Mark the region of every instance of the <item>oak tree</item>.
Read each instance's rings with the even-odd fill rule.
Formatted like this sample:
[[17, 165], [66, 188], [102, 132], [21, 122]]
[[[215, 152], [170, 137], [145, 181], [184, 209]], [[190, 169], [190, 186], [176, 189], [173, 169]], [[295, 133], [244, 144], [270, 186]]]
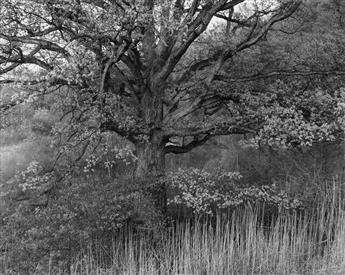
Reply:
[[[302, 0], [271, 1], [227, 0], [69, 0], [2, 0], [0, 6], [0, 84], [16, 84], [27, 91], [13, 100], [1, 105], [1, 111], [5, 112], [17, 103], [56, 93], [63, 120], [69, 119], [69, 134], [65, 139], [70, 142], [78, 137], [76, 144], [83, 144], [81, 152], [85, 153], [93, 137], [108, 132], [114, 132], [133, 143], [137, 160], [134, 177], [154, 182], [165, 174], [165, 154], [186, 153], [217, 135], [242, 134], [258, 134], [261, 139], [283, 136], [283, 146], [298, 142], [298, 138], [289, 139], [286, 133], [296, 129], [297, 138], [305, 129], [308, 143], [331, 136], [339, 127], [333, 123], [315, 121], [310, 124], [302, 113], [293, 106], [283, 107], [274, 103], [283, 89], [278, 84], [261, 95], [254, 93], [238, 83], [273, 77], [298, 75], [341, 74], [337, 69], [323, 70], [278, 70], [272, 65], [273, 71], [266, 67], [263, 74], [253, 70], [252, 64], [244, 59], [247, 53], [255, 56], [256, 46], [266, 40], [271, 30], [275, 30], [301, 10]], [[157, 203], [163, 208], [166, 204], [164, 182], [158, 181], [152, 193]], [[290, 88], [290, 98], [302, 94]], [[244, 68], [236, 68], [239, 55]], [[61, 134], [63, 128], [55, 127], [55, 134]], [[334, 102], [324, 97], [324, 101], [335, 107]], [[309, 96], [304, 95], [302, 102]], [[285, 100], [284, 104], [292, 103]]]

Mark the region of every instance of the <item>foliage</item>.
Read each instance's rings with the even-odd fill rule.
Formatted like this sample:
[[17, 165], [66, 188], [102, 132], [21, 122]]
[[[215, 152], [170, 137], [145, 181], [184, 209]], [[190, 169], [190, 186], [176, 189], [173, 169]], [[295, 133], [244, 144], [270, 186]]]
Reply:
[[248, 112], [254, 114], [257, 118], [263, 122], [259, 131], [255, 137], [243, 142], [243, 145], [254, 145], [252, 146], [266, 145], [277, 148], [290, 149], [298, 147], [307, 147], [321, 142], [338, 140], [344, 130], [344, 126], [342, 121], [345, 116], [344, 99], [344, 89], [342, 88], [336, 91], [332, 90], [317, 88], [310, 90], [303, 90], [294, 83], [288, 84], [278, 81], [268, 87], [264, 87], [269, 91], [264, 95], [254, 96], [251, 94], [244, 95], [243, 104], [247, 103]]
[[191, 208], [195, 214], [214, 214], [217, 210], [224, 209], [234, 209], [239, 206], [244, 206], [253, 205], [257, 203], [262, 203], [268, 205], [272, 205], [280, 209], [296, 209], [301, 206], [301, 202], [296, 199], [290, 199], [285, 192], [281, 191], [274, 185], [252, 186], [244, 186], [240, 183], [241, 175], [237, 172], [225, 172], [220, 170], [211, 173], [198, 169], [190, 169], [186, 170], [180, 169], [178, 171], [170, 173], [167, 177], [168, 188], [171, 188], [172, 196], [168, 203], [172, 205], [174, 204]]
[[[88, 146], [86, 141], [103, 132], [114, 132], [135, 144], [140, 163], [136, 176], [156, 175], [164, 173], [164, 167], [158, 165], [166, 153], [185, 153], [218, 135], [245, 133], [259, 133], [268, 118], [268, 125], [284, 127], [271, 117], [270, 110], [275, 117], [282, 109], [278, 101], [270, 102], [275, 108], [268, 108], [266, 116], [257, 109], [244, 108], [255, 92], [248, 88], [248, 98], [242, 97], [239, 101], [235, 87], [243, 81], [242, 75], [247, 75], [248, 82], [255, 80], [256, 73], [262, 69], [264, 57], [259, 50], [265, 48], [263, 42], [275, 27], [280, 27], [284, 24], [295, 26], [289, 18], [295, 13], [300, 16], [302, 0], [256, 2], [215, 0], [211, 1], [138, 1], [118, 3], [104, 0], [96, 1], [52, 1], [45, 2], [26, 0], [6, 1], [1, 7], [4, 15], [1, 20], [1, 75], [4, 83], [13, 83], [24, 91], [14, 100], [2, 105], [1, 109], [6, 110], [18, 102], [35, 101], [43, 97], [45, 102], [56, 98], [54, 107], [60, 111], [61, 123], [53, 129], [53, 134], [71, 144], [71, 148], [77, 145]], [[307, 129], [305, 135], [314, 134], [316, 126], [306, 118], [301, 125], [298, 114], [291, 123], [291, 127]], [[301, 144], [310, 144], [309, 138], [305, 142], [298, 134], [293, 138], [302, 139]], [[152, 154], [139, 154], [144, 150], [160, 151]], [[336, 71], [330, 65], [324, 73]], [[302, 68], [306, 74], [311, 66], [307, 65]], [[278, 47], [280, 35], [275, 44], [267, 47]], [[332, 136], [334, 128], [324, 134]], [[324, 138], [317, 133], [314, 139]], [[148, 163], [156, 163], [150, 170]], [[176, 142], [187, 139], [186, 143]], [[281, 54], [280, 49], [273, 54]]]
[[[280, 212], [276, 220], [265, 227], [256, 213], [261, 210], [256, 207], [243, 209], [235, 211], [232, 216], [218, 215], [213, 224], [210, 218], [207, 221], [200, 219], [177, 222], [175, 226], [156, 238], [155, 243], [150, 234], [138, 234], [130, 229], [125, 229], [113, 239], [113, 250], [107, 250], [100, 242], [90, 243], [90, 248], [77, 258], [72, 267], [72, 274], [85, 274], [90, 275], [95, 273], [110, 274], [203, 274], [207, 275], [220, 274], [323, 274], [341, 274], [344, 269], [344, 255], [345, 235], [343, 204], [343, 188], [341, 182], [332, 186], [336, 190], [319, 202], [318, 208], [314, 212], [301, 214], [295, 213], [290, 215]], [[334, 215], [326, 215], [332, 212]]]
[[[1, 145], [20, 146], [25, 142], [38, 147], [37, 151], [45, 151], [48, 157], [29, 157], [27, 167], [19, 166], [15, 177], [9, 176], [0, 184], [2, 229], [6, 246], [12, 248], [10, 258], [19, 260], [17, 267], [30, 274], [35, 268], [34, 263], [52, 258], [64, 262], [80, 248], [80, 244], [97, 235], [112, 232], [132, 218], [137, 222], [154, 220], [156, 215], [151, 204], [141, 191], [146, 188], [118, 181], [120, 176], [149, 182], [165, 174], [165, 154], [182, 154], [202, 145], [216, 136], [238, 134], [251, 135], [246, 144], [290, 149], [338, 139], [344, 134], [345, 101], [344, 88], [344, 58], [343, 11], [339, 1], [321, 5], [300, 0], [272, 1], [229, 0], [193, 1], [148, 0], [128, 1], [89, 0], [71, 1], [2, 0], [0, 6], [0, 83], [7, 86], [1, 87], [0, 110]], [[190, 207], [197, 213], [211, 213], [217, 208], [226, 208], [262, 202], [283, 208], [296, 208], [299, 202], [290, 199], [279, 188], [269, 185], [251, 187], [242, 184], [239, 173], [207, 172], [200, 170], [180, 170], [167, 176], [167, 180], [172, 196], [170, 203]], [[154, 197], [165, 197], [164, 188], [158, 188]]]
[[[341, 89], [342, 82], [334, 76], [343, 74], [343, 60], [334, 58], [342, 52], [342, 29], [338, 28], [334, 20], [327, 23], [321, 15], [325, 9], [327, 18], [333, 7], [324, 7], [320, 10], [314, 5], [302, 5], [302, 0], [252, 2], [248, 0], [234, 1], [219, 0], [207, 1], [144, 1], [116, 2], [104, 0], [96, 1], [62, 1], [4, 0], [0, 7], [3, 15], [0, 20], [0, 82], [15, 88], [15, 93], [1, 100], [0, 111], [7, 113], [20, 103], [34, 110], [31, 126], [34, 133], [47, 136], [52, 142], [51, 147], [55, 154], [49, 168], [59, 175], [67, 175], [82, 162], [86, 172], [91, 172], [96, 162], [102, 162], [109, 175], [113, 175], [114, 161], [123, 153], [111, 152], [113, 146], [106, 147], [109, 142], [108, 133], [119, 136], [131, 143], [131, 147], [122, 148], [131, 163], [136, 162], [134, 176], [138, 178], [155, 178], [165, 174], [165, 155], [185, 153], [219, 135], [248, 134], [254, 136], [249, 143], [291, 148], [339, 138], [343, 130], [343, 117]], [[317, 37], [331, 29], [331, 35], [323, 35], [320, 43], [305, 45], [313, 51], [309, 56], [303, 46], [295, 57], [290, 46], [300, 43], [300, 38], [288, 34], [290, 29], [304, 37]], [[338, 87], [322, 85], [321, 77], [336, 81]], [[304, 76], [313, 84], [306, 87]], [[317, 55], [318, 48], [329, 51]], [[165, 193], [156, 195], [151, 197], [165, 197]], [[309, 20], [293, 20], [292, 15], [299, 19], [305, 18]], [[16, 124], [9, 121], [3, 125]]]
[[[141, 187], [129, 180], [120, 180], [119, 176], [127, 173], [135, 160], [130, 146], [123, 144], [122, 148], [117, 146], [122, 145], [120, 140], [110, 134], [104, 133], [98, 136], [91, 151], [81, 157], [78, 163], [68, 161], [80, 157], [80, 148], [84, 147], [77, 143], [56, 147], [59, 136], [52, 133], [59, 127], [69, 126], [56, 119], [56, 114], [53, 110], [37, 109], [31, 105], [31, 113], [23, 118], [27, 125], [24, 131], [26, 138], [13, 144], [13, 139], [16, 135], [16, 129], [20, 129], [21, 125], [12, 124], [13, 131], [9, 128], [2, 129], [2, 133], [9, 138], [1, 149], [3, 160], [0, 167], [2, 175], [0, 185], [0, 219], [1, 227], [0, 231], [1, 255], [6, 251], [7, 268], [15, 273], [32, 274], [38, 265], [47, 265], [52, 258], [53, 264], [62, 268], [69, 260], [80, 252], [82, 245], [92, 238], [98, 238], [110, 242], [111, 236], [115, 231], [128, 223], [140, 227], [152, 228], [158, 226], [156, 214], [151, 202], [144, 196]], [[60, 149], [63, 154], [59, 157], [54, 149]], [[13, 164], [13, 169], [8, 168]]]
[[[129, 182], [117, 183], [90, 176], [81, 178], [76, 178], [60, 183], [58, 189], [54, 190], [54, 195], [45, 201], [40, 197], [34, 197], [31, 193], [31, 199], [24, 203], [16, 203], [7, 211], [2, 213], [1, 219], [2, 223], [1, 232], [2, 251], [8, 250], [8, 267], [19, 273], [33, 273], [38, 263], [46, 266], [52, 257], [54, 261], [54, 265], [62, 267], [71, 259], [76, 256], [88, 241], [98, 238], [104, 241], [110, 242], [114, 233], [131, 221], [133, 226], [155, 227], [155, 212], [150, 202], [144, 197], [140, 191], [129, 191]], [[25, 173], [21, 173], [21, 177], [25, 174], [26, 182], [20, 186], [27, 193], [29, 188], [33, 191], [38, 184], [29, 173], [37, 172], [37, 163], [32, 163]], [[5, 200], [11, 200], [11, 194], [1, 196]], [[38, 177], [41, 181], [44, 177]]]

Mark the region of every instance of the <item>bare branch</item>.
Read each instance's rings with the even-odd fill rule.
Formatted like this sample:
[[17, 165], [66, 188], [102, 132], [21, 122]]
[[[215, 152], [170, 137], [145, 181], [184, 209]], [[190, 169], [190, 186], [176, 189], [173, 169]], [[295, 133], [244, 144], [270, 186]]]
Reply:
[[170, 145], [166, 146], [164, 149], [164, 153], [166, 154], [170, 153], [177, 154], [181, 154], [186, 153], [197, 147], [198, 147], [206, 143], [212, 136], [210, 135], [204, 135], [203, 137], [199, 138], [200, 137], [195, 137], [192, 141], [185, 145], [180, 146]]

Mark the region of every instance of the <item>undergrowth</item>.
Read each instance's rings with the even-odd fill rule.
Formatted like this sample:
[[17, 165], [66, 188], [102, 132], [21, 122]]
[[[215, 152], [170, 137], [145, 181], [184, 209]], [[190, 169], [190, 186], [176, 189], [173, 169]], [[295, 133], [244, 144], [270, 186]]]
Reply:
[[[204, 275], [231, 274], [345, 274], [345, 216], [342, 184], [334, 182], [333, 186], [317, 201], [313, 208], [307, 210], [293, 211], [281, 211], [276, 216], [264, 219], [265, 209], [260, 206], [248, 206], [225, 214], [220, 212], [216, 217], [210, 218], [197, 217], [184, 221], [174, 222], [167, 228], [161, 230], [135, 229], [130, 226], [125, 227], [115, 234], [110, 244], [98, 240], [88, 243], [78, 256], [72, 259], [68, 268], [64, 270], [55, 268], [52, 258], [48, 267], [37, 269], [37, 274], [107, 275], [114, 274], [128, 275], [167, 274], [200, 274]], [[2, 258], [3, 271], [6, 275], [6, 257]]]

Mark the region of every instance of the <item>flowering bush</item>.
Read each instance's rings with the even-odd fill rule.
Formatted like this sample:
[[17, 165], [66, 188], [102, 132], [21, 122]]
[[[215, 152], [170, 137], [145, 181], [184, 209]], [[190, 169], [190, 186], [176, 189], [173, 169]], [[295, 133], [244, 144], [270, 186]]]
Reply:
[[44, 172], [42, 167], [39, 162], [34, 160], [34, 161], [30, 162], [27, 168], [23, 171], [17, 173], [14, 178], [17, 183], [18, 181], [18, 184], [22, 191], [31, 190], [35, 191], [47, 185], [53, 180], [54, 176], [52, 172]]
[[275, 185], [253, 186], [248, 187], [242, 186], [239, 181], [241, 178], [240, 172], [225, 172], [220, 170], [211, 173], [200, 169], [192, 169], [188, 170], [180, 169], [178, 171], [168, 174], [167, 179], [168, 187], [170, 188], [173, 195], [168, 201], [168, 204], [173, 205], [173, 204], [187, 207], [193, 210], [194, 214], [213, 214], [216, 209], [224, 209], [259, 202], [276, 206], [285, 209], [297, 208], [302, 204], [296, 199], [289, 199], [286, 193], [277, 189]]
[[[97, 173], [87, 174], [81, 171], [78, 177], [67, 177], [60, 182], [53, 178], [49, 178], [47, 173], [42, 174], [43, 168], [38, 162], [34, 161], [23, 171], [18, 173], [15, 178], [6, 185], [6, 192], [0, 192], [0, 199], [7, 203], [0, 213], [0, 248], [5, 251], [8, 258], [8, 270], [13, 270], [14, 274], [33, 274], [38, 263], [47, 266], [50, 260], [54, 261], [54, 265], [62, 267], [77, 255], [84, 246], [96, 239], [101, 240], [110, 245], [113, 234], [129, 222], [136, 228], [143, 226], [153, 228], [158, 224], [155, 209], [151, 203], [136, 186], [133, 182], [116, 180], [106, 180], [105, 176], [97, 176]], [[48, 186], [46, 184], [52, 181], [55, 183]], [[13, 201], [13, 198], [19, 198], [18, 202]]]

